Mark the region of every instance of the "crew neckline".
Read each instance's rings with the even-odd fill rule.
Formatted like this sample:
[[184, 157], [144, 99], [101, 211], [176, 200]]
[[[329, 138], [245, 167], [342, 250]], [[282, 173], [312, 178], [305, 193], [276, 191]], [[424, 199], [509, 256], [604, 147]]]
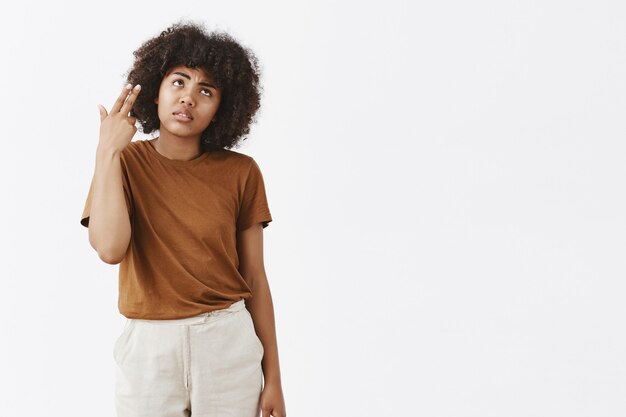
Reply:
[[144, 140], [145, 145], [156, 158], [166, 164], [182, 167], [183, 166], [190, 166], [195, 165], [199, 163], [208, 158], [210, 152], [208, 151], [203, 152], [202, 154], [193, 159], [187, 161], [170, 159], [163, 155], [158, 152], [151, 141], [152, 140]]

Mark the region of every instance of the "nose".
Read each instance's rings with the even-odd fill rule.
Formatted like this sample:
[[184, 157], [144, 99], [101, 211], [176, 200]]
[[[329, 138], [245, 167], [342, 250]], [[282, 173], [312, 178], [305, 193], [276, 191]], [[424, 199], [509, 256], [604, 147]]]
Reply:
[[194, 104], [190, 97], [188, 96], [181, 98], [181, 104], [186, 104], [191, 107], [195, 106], [194, 105]]
[[180, 99], [180, 103], [183, 104], [183, 103], [189, 105], [187, 106], [193, 107], [195, 103], [194, 102], [190, 94], [186, 92], [184, 92]]

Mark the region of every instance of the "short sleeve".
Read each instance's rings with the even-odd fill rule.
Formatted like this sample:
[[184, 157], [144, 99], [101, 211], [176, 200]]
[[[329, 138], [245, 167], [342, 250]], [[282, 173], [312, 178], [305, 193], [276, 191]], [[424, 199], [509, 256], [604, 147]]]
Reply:
[[[81, 225], [88, 228], [89, 224], [90, 212], [92, 200], [93, 188], [93, 177], [92, 179], [80, 221]], [[130, 197], [130, 189], [127, 175], [126, 170], [122, 162], [122, 181], [124, 190], [124, 194], [127, 208], [129, 214], [129, 218], [132, 218], [132, 200]]]
[[271, 214], [268, 205], [264, 182], [260, 168], [254, 159], [251, 159], [250, 167], [245, 180], [245, 184], [237, 221], [237, 230], [244, 230], [252, 226], [257, 223], [262, 223], [263, 228], [267, 227], [272, 220]]

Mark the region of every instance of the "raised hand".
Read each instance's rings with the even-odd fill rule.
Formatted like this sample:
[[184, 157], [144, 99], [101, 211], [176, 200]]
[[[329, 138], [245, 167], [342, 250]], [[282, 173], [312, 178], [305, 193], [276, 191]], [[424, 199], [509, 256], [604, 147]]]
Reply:
[[129, 115], [139, 93], [141, 88], [138, 83], [133, 90], [129, 84], [124, 88], [108, 114], [104, 107], [98, 104], [101, 122], [100, 131], [99, 147], [116, 152], [121, 152], [131, 141], [137, 130], [135, 125], [136, 118]]

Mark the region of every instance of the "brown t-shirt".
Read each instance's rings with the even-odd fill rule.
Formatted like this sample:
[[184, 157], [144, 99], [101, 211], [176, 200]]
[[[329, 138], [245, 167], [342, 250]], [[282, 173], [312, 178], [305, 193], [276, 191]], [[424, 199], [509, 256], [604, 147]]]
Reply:
[[[208, 151], [190, 161], [172, 160], [160, 154], [147, 139], [128, 143], [121, 155], [123, 185], [132, 231], [128, 250], [119, 266], [119, 294], [118, 305], [120, 313], [128, 318], [151, 319], [172, 319], [183, 318], [227, 307], [234, 302], [252, 297], [251, 289], [238, 271], [239, 262], [236, 246], [236, 233], [260, 222], [264, 229], [272, 220], [268, 206], [262, 174], [255, 160], [250, 156], [230, 150]], [[92, 181], [80, 223], [88, 228], [93, 185]]]

